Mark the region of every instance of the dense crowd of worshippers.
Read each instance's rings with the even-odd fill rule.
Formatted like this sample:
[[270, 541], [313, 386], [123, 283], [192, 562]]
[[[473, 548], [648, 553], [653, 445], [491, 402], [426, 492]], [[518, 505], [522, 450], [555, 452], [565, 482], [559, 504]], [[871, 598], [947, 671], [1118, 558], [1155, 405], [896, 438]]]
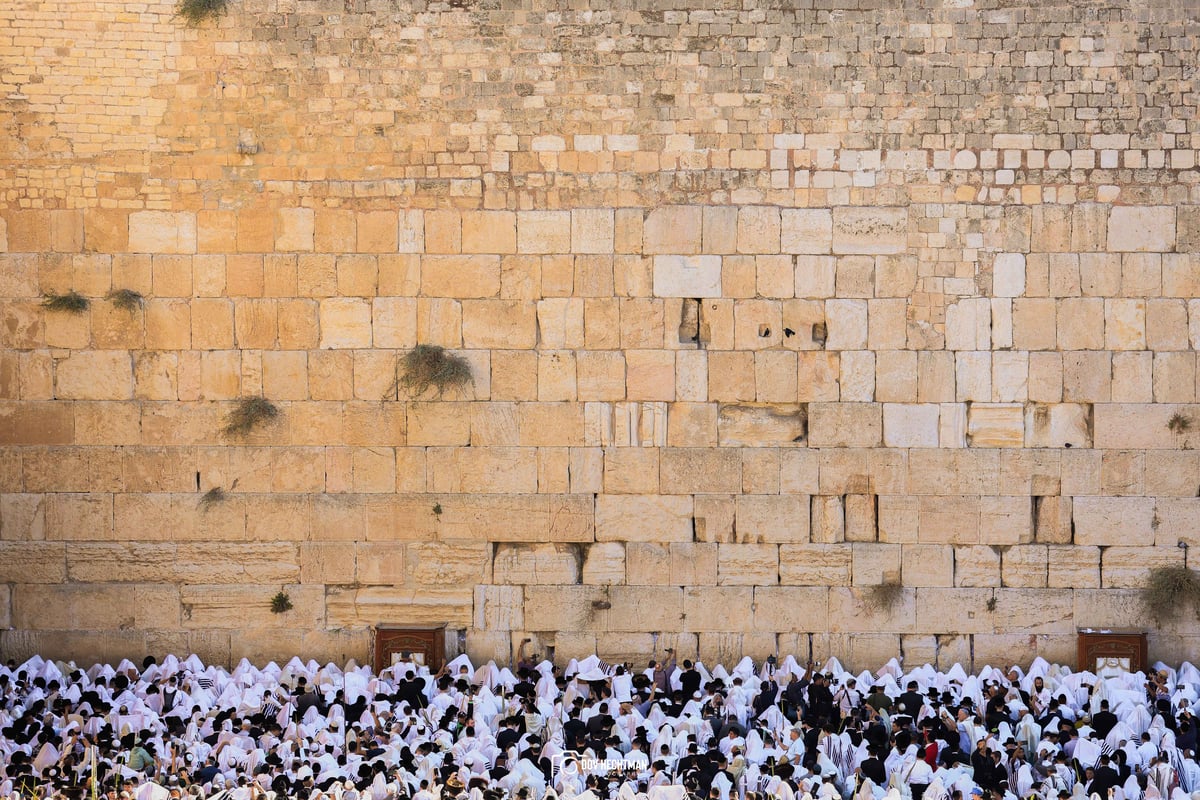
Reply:
[[895, 659], [875, 673], [850, 674], [834, 659], [819, 667], [789, 658], [756, 664], [746, 657], [731, 670], [675, 658], [669, 653], [645, 668], [605, 664], [595, 656], [558, 668], [549, 661], [522, 657], [512, 670], [459, 657], [435, 673], [420, 664], [400, 662], [376, 675], [367, 667], [292, 662], [258, 669], [245, 660], [231, 672], [191, 658], [81, 667], [37, 658], [0, 668], [0, 798], [57, 797], [130, 800], [725, 800], [1200, 800], [1200, 766], [1196, 764], [1197, 724], [1192, 712], [1200, 686], [1200, 671], [1187, 662], [1176, 671], [1160, 663], [1153, 672], [1075, 672], [1039, 659], [1028, 668], [937, 671], [927, 665], [906, 673]]

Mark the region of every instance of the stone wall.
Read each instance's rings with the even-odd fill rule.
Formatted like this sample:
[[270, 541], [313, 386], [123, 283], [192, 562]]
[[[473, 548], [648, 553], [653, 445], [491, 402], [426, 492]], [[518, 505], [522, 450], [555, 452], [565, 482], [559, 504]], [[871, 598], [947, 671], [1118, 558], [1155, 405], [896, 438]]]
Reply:
[[[563, 656], [632, 657], [669, 645], [707, 659], [789, 652], [869, 666], [901, 651], [912, 662], [1072, 660], [1077, 626], [1147, 627], [1137, 594], [1151, 567], [1185, 563], [1200, 517], [1200, 411], [1196, 359], [1200, 330], [1200, 204], [1196, 75], [1200, 26], [1175, 0], [926, 0], [922, 2], [663, 0], [234, 0], [220, 21], [187, 29], [166, 0], [20, 0], [0, 6], [0, 652], [89, 658], [194, 651], [211, 660], [366, 657], [373, 623], [448, 624], [471, 655], [506, 659], [526, 634]], [[391, 392], [397, 358], [419, 343], [445, 346], [469, 360], [474, 382], [440, 397]], [[221, 431], [236, 398], [258, 394], [279, 405], [281, 419], [241, 438]], [[1152, 656], [1179, 659], [1200, 643], [1189, 614], [1151, 635]], [[42, 308], [41, 297], [75, 290], [92, 300], [82, 316]], [[123, 288], [145, 296], [131, 312], [105, 298]], [[295, 608], [275, 616], [269, 599], [283, 589]], [[902, 584], [892, 605], [874, 587]]]

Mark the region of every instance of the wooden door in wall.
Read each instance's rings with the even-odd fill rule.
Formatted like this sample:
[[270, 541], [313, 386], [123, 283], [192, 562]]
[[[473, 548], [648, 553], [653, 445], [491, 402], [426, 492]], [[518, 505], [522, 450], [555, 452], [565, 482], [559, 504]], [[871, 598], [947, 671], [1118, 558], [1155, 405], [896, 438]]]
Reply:
[[375, 627], [374, 646], [374, 668], [377, 675], [383, 669], [390, 667], [396, 661], [415, 661], [426, 664], [435, 674], [443, 665], [445, 650], [445, 627], [429, 628], [421, 628], [391, 625], [379, 625]]

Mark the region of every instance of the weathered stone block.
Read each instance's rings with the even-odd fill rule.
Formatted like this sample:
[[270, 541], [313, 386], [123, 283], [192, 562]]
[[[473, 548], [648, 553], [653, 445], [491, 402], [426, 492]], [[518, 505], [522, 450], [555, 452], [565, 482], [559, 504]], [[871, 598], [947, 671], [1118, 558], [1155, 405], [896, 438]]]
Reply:
[[955, 548], [937, 545], [906, 544], [902, 546], [901, 581], [905, 586], [918, 587], [949, 587], [955, 585]]
[[143, 253], [197, 253], [197, 239], [196, 214], [187, 212], [135, 211], [129, 215], [129, 229], [128, 238], [130, 251]]
[[655, 496], [613, 495], [601, 494], [596, 499], [596, 541], [633, 541], [682, 542], [691, 541], [693, 537], [693, 500], [691, 496]]
[[1025, 434], [1024, 423], [1024, 408], [1018, 404], [990, 404], [974, 403], [968, 409], [967, 437], [971, 447], [1020, 447], [1024, 445]]
[[882, 439], [882, 404], [870, 403], [812, 403], [808, 405], [809, 421], [809, 444], [814, 447], [878, 447]]
[[684, 620], [683, 627], [684, 631], [728, 631], [728, 619], [752, 620], [754, 588], [748, 587], [725, 587], [689, 586], [684, 588]]
[[1113, 206], [1109, 215], [1107, 233], [1107, 250], [1111, 252], [1169, 252], [1174, 249], [1176, 236], [1176, 209], [1172, 206]]
[[1050, 545], [1047, 549], [1048, 558], [1047, 573], [1047, 587], [1052, 588], [1071, 588], [1075, 589], [1096, 588], [1100, 587], [1100, 570], [1101, 552], [1100, 548], [1077, 545], [1070, 546]]
[[1106, 497], [1078, 496], [1073, 499], [1074, 538], [1075, 544], [1106, 546], [1110, 545], [1147, 546], [1154, 544], [1153, 520], [1155, 503], [1154, 498], [1136, 497]]
[[741, 495], [736, 498], [736, 537], [738, 542], [755, 543], [807, 542], [809, 537], [809, 500], [807, 496], [785, 495]]
[[64, 399], [93, 400], [127, 400], [133, 398], [133, 374], [132, 359], [127, 351], [97, 351], [73, 351], [67, 358], [59, 362], [56, 369], [57, 397]]
[[675, 254], [692, 255], [700, 252], [702, 237], [702, 209], [698, 206], [666, 206], [651, 210], [645, 216], [643, 230], [643, 252], [647, 254]]
[[744, 544], [724, 543], [719, 545], [718, 556], [718, 585], [773, 585], [779, 583], [779, 563], [778, 546], [773, 544]]
[[497, 547], [492, 566], [492, 580], [501, 584], [579, 584], [581, 573], [581, 560], [577, 547], [567, 544], [502, 544]]
[[781, 211], [781, 234], [780, 249], [782, 253], [811, 254], [829, 253], [832, 245], [833, 225], [831, 209], [792, 209], [788, 208]]
[[847, 544], [785, 544], [780, 546], [779, 561], [780, 582], [784, 585], [801, 586], [846, 586], [851, 584], [852, 547]]
[[903, 252], [907, 246], [908, 214], [905, 208], [838, 206], [833, 209], [832, 219], [833, 229], [833, 253], [893, 254]]
[[582, 569], [582, 583], [587, 584], [618, 584], [631, 583], [627, 578], [626, 544], [619, 542], [598, 542], [587, 546]]

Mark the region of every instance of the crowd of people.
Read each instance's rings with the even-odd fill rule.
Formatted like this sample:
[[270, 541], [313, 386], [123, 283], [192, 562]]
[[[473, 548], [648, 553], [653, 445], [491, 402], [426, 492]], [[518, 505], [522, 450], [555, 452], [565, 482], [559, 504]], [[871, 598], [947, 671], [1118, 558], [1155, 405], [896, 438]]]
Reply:
[[675, 658], [671, 652], [643, 667], [605, 664], [595, 656], [559, 667], [525, 655], [511, 669], [457, 658], [436, 672], [415, 663], [400, 662], [378, 674], [353, 662], [342, 668], [298, 660], [257, 668], [244, 660], [231, 672], [192, 658], [84, 667], [36, 658], [0, 667], [0, 798], [109, 798], [113, 800], [436, 800], [797, 800], [1084, 800], [1183, 800], [1200, 787], [1195, 706], [1200, 674], [1191, 664], [1149, 672], [1079, 673], [1038, 659], [1027, 670], [986, 668], [973, 676], [957, 665], [941, 673], [928, 665], [906, 672], [895, 659], [874, 673], [850, 674], [834, 658], [819, 667], [793, 659], [742, 660], [731, 670]]

